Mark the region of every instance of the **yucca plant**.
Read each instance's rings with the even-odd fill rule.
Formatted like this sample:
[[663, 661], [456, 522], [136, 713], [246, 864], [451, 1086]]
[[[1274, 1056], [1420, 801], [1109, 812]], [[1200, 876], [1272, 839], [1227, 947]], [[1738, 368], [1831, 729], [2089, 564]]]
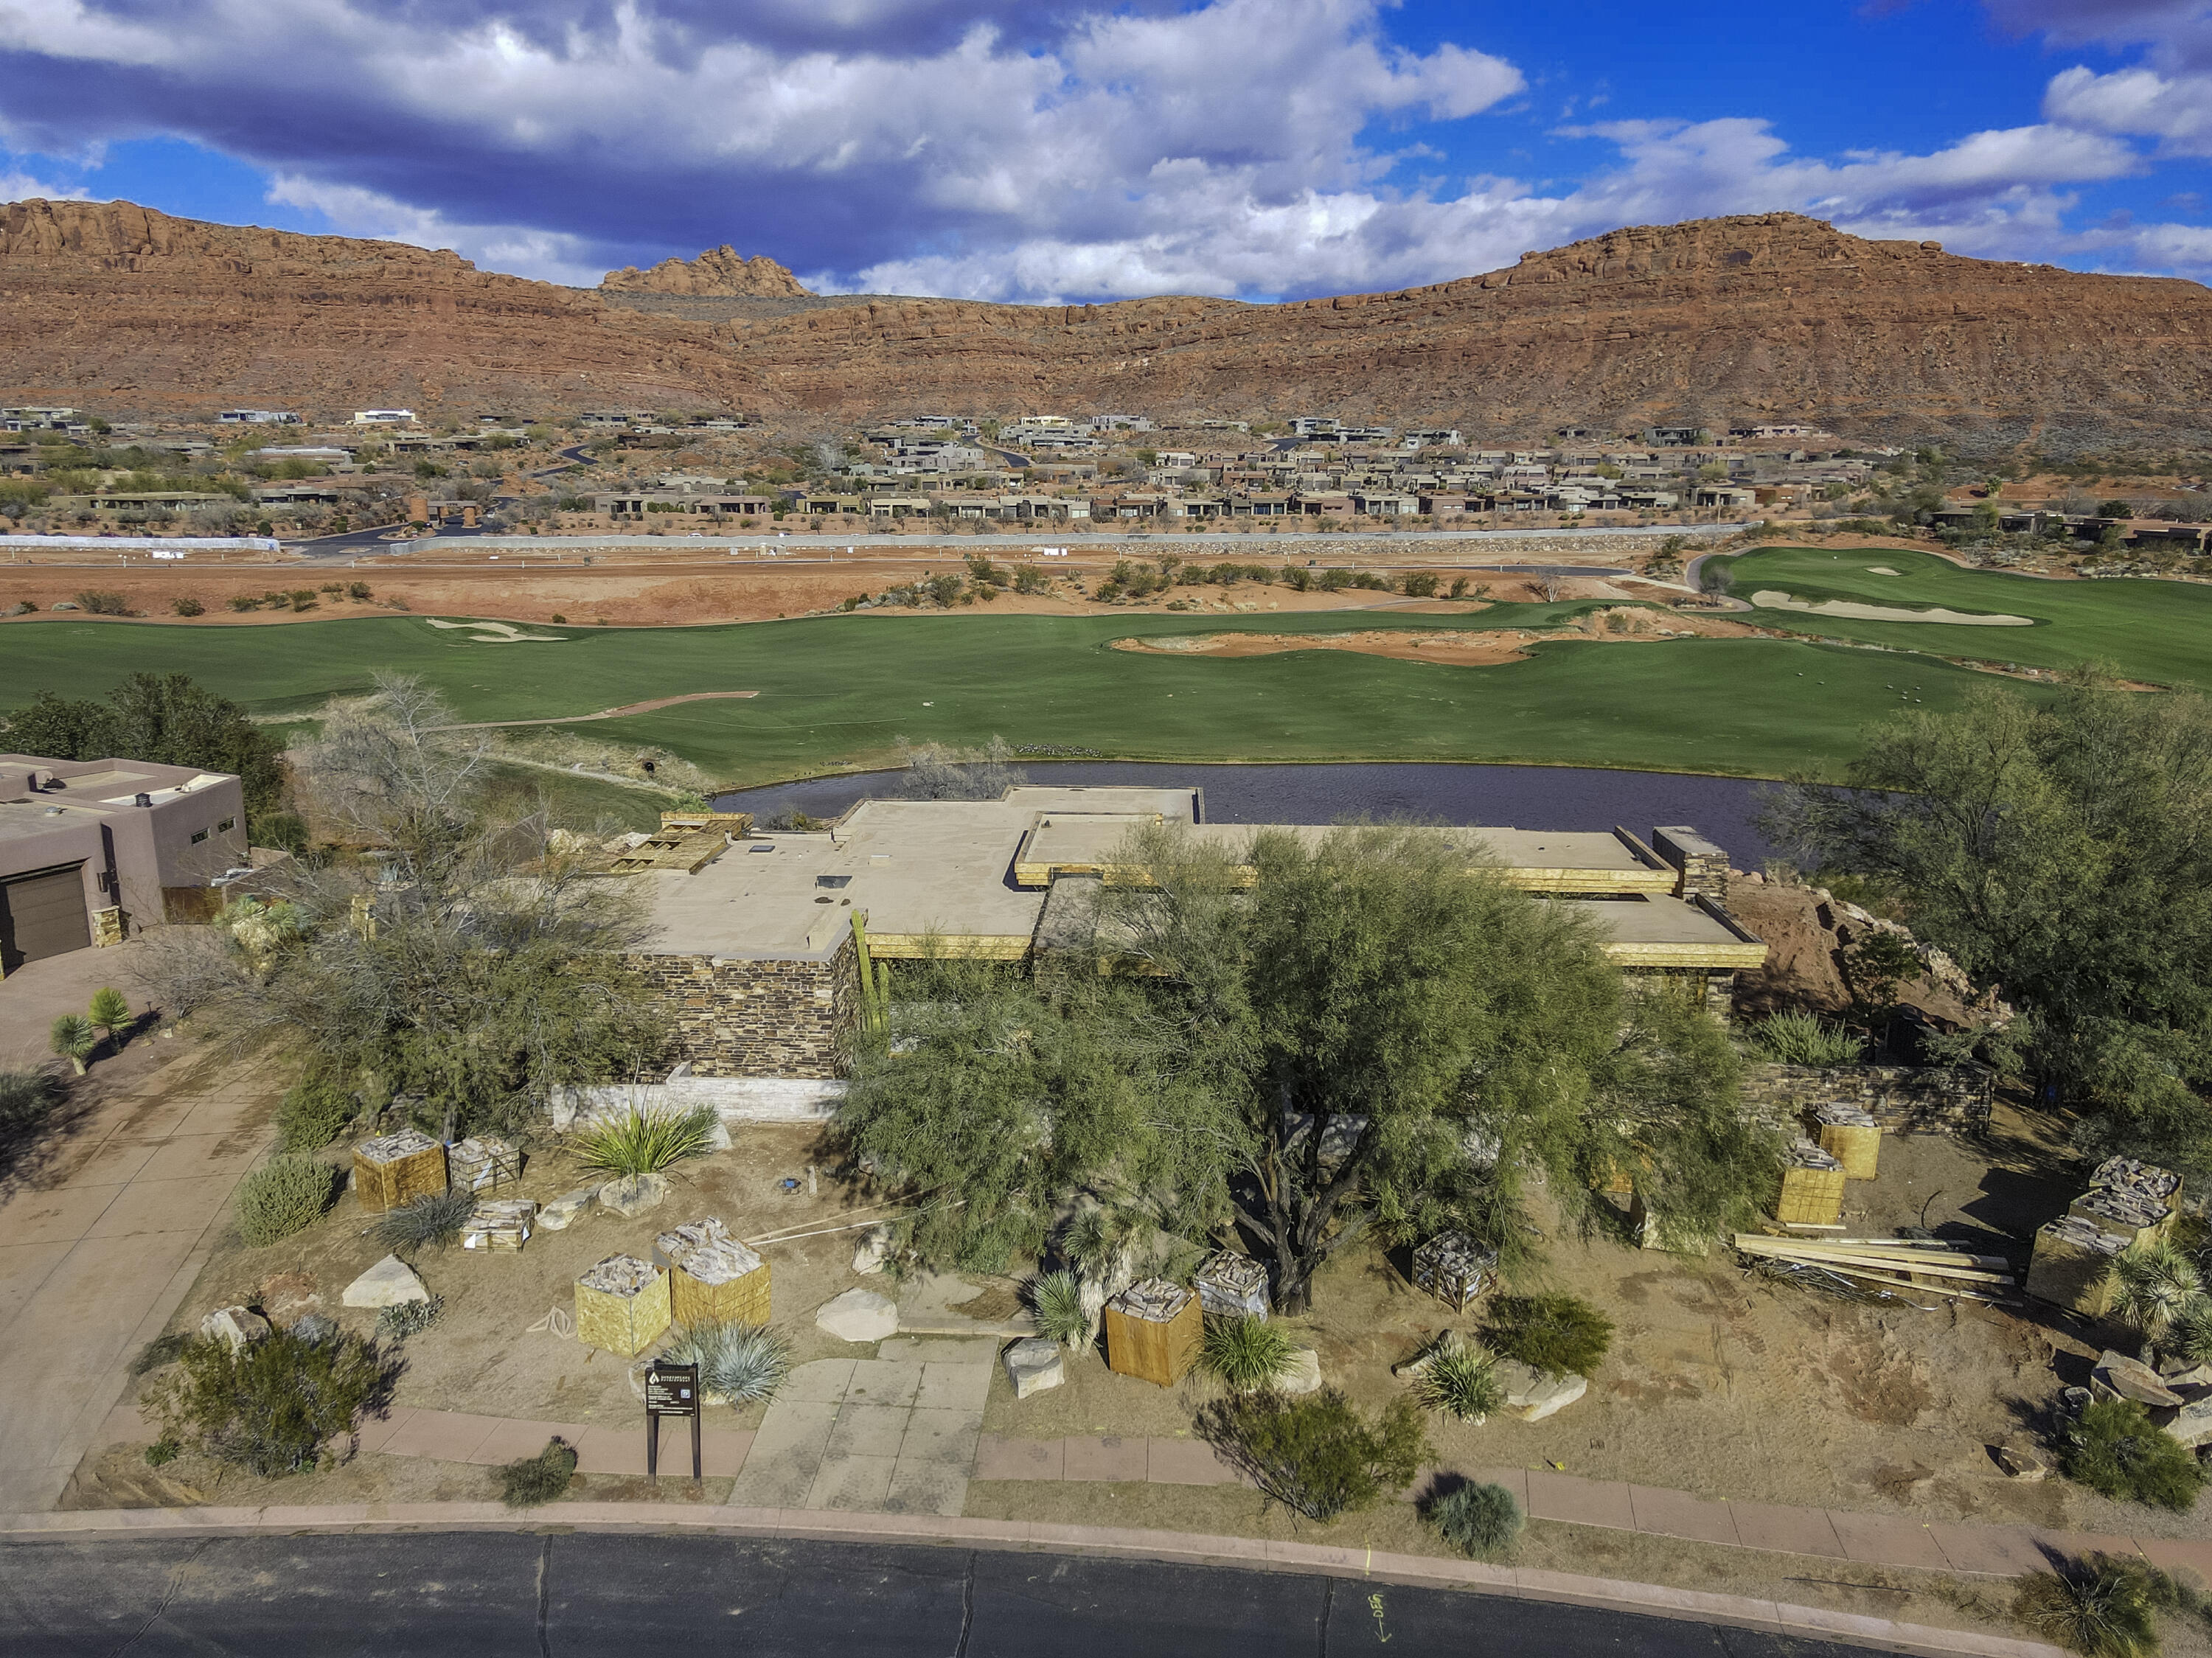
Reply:
[[678, 1163], [705, 1153], [717, 1122], [714, 1111], [703, 1107], [688, 1113], [633, 1110], [616, 1121], [588, 1129], [574, 1143], [579, 1159], [586, 1167], [620, 1176], [635, 1177], [659, 1172]]
[[2201, 1297], [2174, 1314], [2159, 1345], [2170, 1355], [2197, 1365], [2212, 1363], [2212, 1298]]
[[1270, 1388], [1283, 1376], [1290, 1363], [1295, 1344], [1283, 1327], [1261, 1316], [1216, 1317], [1206, 1321], [1199, 1356], [1200, 1367], [1240, 1394]]
[[2112, 1312], [2142, 1336], [2141, 1356], [2148, 1361], [2175, 1319], [2194, 1312], [2205, 1303], [2203, 1278], [2187, 1254], [2167, 1239], [2153, 1237], [2136, 1242], [2116, 1257], [2113, 1264], [2114, 1293]]
[[665, 1351], [669, 1363], [698, 1364], [702, 1393], [708, 1399], [735, 1406], [771, 1399], [789, 1371], [789, 1346], [784, 1339], [766, 1328], [740, 1322], [707, 1321], [686, 1327]]
[[50, 1027], [50, 1047], [54, 1054], [70, 1060], [77, 1076], [87, 1074], [87, 1062], [95, 1046], [96, 1037], [92, 1023], [82, 1016], [66, 1013], [55, 1017]]
[[1075, 1271], [1061, 1270], [1040, 1276], [1029, 1285], [1028, 1298], [1039, 1335], [1076, 1352], [1091, 1344], [1093, 1328], [1090, 1313], [1085, 1303], [1082, 1281]]
[[131, 1018], [128, 1000], [122, 993], [112, 987], [101, 987], [91, 999], [87, 1015], [88, 1023], [100, 1031], [110, 1042], [113, 1042], [117, 1029], [130, 1025]]
[[2154, 1658], [2160, 1649], [2155, 1615], [2159, 1588], [2149, 1569], [2139, 1563], [2100, 1554], [2090, 1556], [2061, 1571], [2033, 1570], [2019, 1577], [2012, 1613], [2016, 1623], [2035, 1634], [2089, 1658]]
[[1448, 1332], [1437, 1341], [1413, 1384], [1413, 1395], [1425, 1406], [1444, 1412], [1459, 1419], [1480, 1423], [1504, 1405], [1504, 1387], [1495, 1373], [1496, 1357], [1482, 1346], [1468, 1341], [1455, 1332]]
[[1506, 1487], [1492, 1483], [1470, 1483], [1456, 1486], [1431, 1502], [1426, 1514], [1449, 1543], [1471, 1557], [1490, 1562], [1503, 1559], [1511, 1552], [1525, 1521], [1519, 1503]]
[[476, 1206], [473, 1193], [459, 1188], [420, 1197], [386, 1212], [369, 1230], [370, 1239], [380, 1247], [396, 1254], [416, 1251], [426, 1246], [446, 1247], [457, 1240]]
[[1839, 1026], [1832, 1025], [1807, 1011], [1791, 1010], [1769, 1016], [1752, 1029], [1753, 1040], [1775, 1063], [1824, 1068], [1857, 1063], [1863, 1053], [1863, 1042]]

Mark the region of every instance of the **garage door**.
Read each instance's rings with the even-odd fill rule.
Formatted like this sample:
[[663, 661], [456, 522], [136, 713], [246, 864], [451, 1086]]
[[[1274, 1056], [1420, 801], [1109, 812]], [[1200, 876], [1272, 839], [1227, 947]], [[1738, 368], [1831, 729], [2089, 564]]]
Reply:
[[81, 864], [0, 880], [0, 970], [11, 971], [24, 963], [88, 947], [91, 942]]

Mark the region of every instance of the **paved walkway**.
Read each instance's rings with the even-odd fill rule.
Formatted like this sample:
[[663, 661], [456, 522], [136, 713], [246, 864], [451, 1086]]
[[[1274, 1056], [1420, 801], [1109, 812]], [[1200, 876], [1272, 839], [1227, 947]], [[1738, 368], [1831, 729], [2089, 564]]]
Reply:
[[264, 1151], [270, 1132], [248, 1125], [269, 1089], [252, 1076], [232, 1072], [189, 1094], [181, 1090], [182, 1076], [204, 1057], [190, 1048], [70, 1128], [51, 1162], [0, 1199], [0, 1510], [48, 1509], [59, 1497], [79, 1460], [95, 1445], [127, 1379], [124, 1368], [142, 1345], [161, 1331], [206, 1261], [235, 1183]]
[[848, 1510], [958, 1516], [963, 1509], [990, 1382], [993, 1342], [930, 1343], [949, 1348], [981, 1348], [981, 1362], [965, 1352], [945, 1359], [825, 1359], [801, 1365], [793, 1372], [767, 1412], [728, 1500], [737, 1507]]

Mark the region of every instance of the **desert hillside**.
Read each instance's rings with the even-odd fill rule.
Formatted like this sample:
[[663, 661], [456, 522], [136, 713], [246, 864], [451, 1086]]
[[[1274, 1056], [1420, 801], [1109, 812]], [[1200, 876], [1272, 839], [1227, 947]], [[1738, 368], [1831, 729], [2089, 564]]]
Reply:
[[1258, 418], [1312, 412], [1402, 422], [1447, 420], [1482, 435], [1533, 435], [1559, 425], [1808, 417], [1854, 434], [1942, 434], [1972, 446], [2031, 441], [2056, 451], [2127, 440], [2212, 441], [2212, 290], [2182, 280], [2100, 276], [1951, 256], [1931, 244], [1859, 240], [1801, 216], [1778, 214], [1626, 229], [1523, 258], [1514, 267], [1432, 287], [1270, 306], [1185, 297], [1073, 307], [1016, 307], [942, 300], [725, 301], [735, 319], [714, 321], [613, 304], [591, 293], [481, 272], [448, 252], [183, 221], [131, 205], [27, 201], [0, 207], [0, 395], [161, 413], [238, 401], [283, 401], [325, 414], [379, 402], [467, 413], [487, 408], [716, 407], [854, 417], [912, 410], [1198, 413]]

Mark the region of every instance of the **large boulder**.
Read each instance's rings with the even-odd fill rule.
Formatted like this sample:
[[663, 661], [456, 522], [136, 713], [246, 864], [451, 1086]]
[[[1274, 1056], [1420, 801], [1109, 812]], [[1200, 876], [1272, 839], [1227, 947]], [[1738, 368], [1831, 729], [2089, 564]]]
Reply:
[[199, 1327], [201, 1337], [224, 1341], [234, 1353], [271, 1335], [271, 1326], [265, 1318], [243, 1306], [231, 1306], [216, 1309], [203, 1319]]
[[549, 1202], [539, 1210], [535, 1222], [540, 1230], [553, 1231], [563, 1230], [586, 1218], [598, 1193], [599, 1187], [588, 1186], [572, 1190]]
[[666, 1178], [656, 1173], [617, 1178], [600, 1186], [597, 1194], [599, 1202], [611, 1212], [627, 1219], [639, 1218], [666, 1200], [672, 1189]]
[[1576, 1373], [1557, 1374], [1511, 1359], [1499, 1359], [1495, 1374], [1504, 1389], [1506, 1410], [1528, 1423], [1543, 1420], [1583, 1397], [1588, 1388], [1588, 1379]]
[[349, 1308], [378, 1309], [407, 1303], [428, 1302], [431, 1296], [420, 1277], [396, 1255], [388, 1254], [348, 1285], [342, 1296], [343, 1305]]
[[1003, 1357], [1006, 1370], [1018, 1400], [1061, 1386], [1065, 1380], [1064, 1352], [1058, 1343], [1040, 1337], [1017, 1340], [1007, 1348]]
[[1315, 1392], [1321, 1387], [1322, 1379], [1317, 1351], [1312, 1348], [1298, 1347], [1293, 1349], [1286, 1368], [1277, 1376], [1274, 1386], [1285, 1394], [1301, 1395]]
[[2205, 1396], [2182, 1406], [2164, 1425], [2164, 1430], [2185, 1447], [2194, 1449], [2212, 1442], [2212, 1396]]
[[2051, 1472], [2051, 1465], [2049, 1456], [2042, 1448], [2024, 1436], [2015, 1436], [1996, 1448], [1996, 1460], [2008, 1477], [2026, 1483], [2044, 1480]]
[[872, 1343], [896, 1334], [900, 1322], [897, 1307], [890, 1298], [868, 1290], [853, 1289], [838, 1295], [817, 1310], [815, 1321], [823, 1331], [842, 1340], [855, 1343]]
[[871, 1228], [863, 1233], [854, 1254], [852, 1266], [856, 1274], [866, 1276], [879, 1275], [886, 1270], [893, 1253], [893, 1229], [886, 1224]]
[[2101, 1354], [2092, 1376], [2092, 1392], [2099, 1400], [2126, 1399], [2155, 1409], [2173, 1408], [2184, 1404], [2184, 1396], [2172, 1388], [2148, 1363], [2116, 1351], [2107, 1350]]

